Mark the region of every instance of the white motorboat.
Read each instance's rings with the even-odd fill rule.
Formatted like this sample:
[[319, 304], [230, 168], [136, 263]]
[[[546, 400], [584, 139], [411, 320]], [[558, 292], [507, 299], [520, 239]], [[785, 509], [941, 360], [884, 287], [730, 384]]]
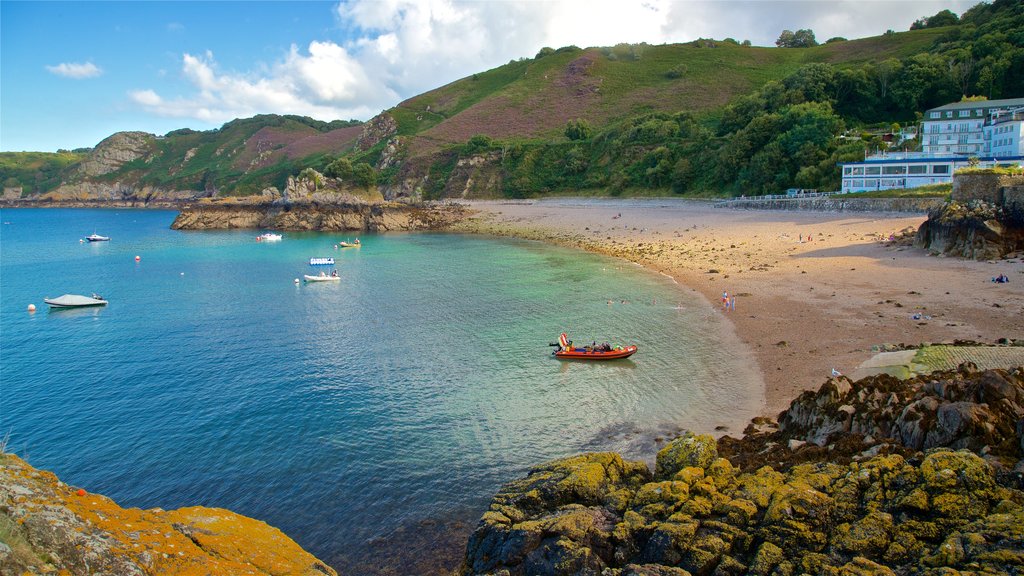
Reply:
[[315, 266], [334, 265], [336, 260], [332, 257], [311, 257], [309, 260], [309, 266]]
[[305, 282], [319, 282], [336, 281], [340, 281], [340, 276], [334, 275], [304, 275]]
[[91, 296], [87, 296], [70, 294], [65, 294], [56, 298], [44, 298], [44, 302], [52, 308], [67, 308], [97, 306], [103, 306], [109, 303], [97, 294], [93, 293]]
[[88, 241], [91, 242], [109, 241], [111, 237], [102, 236], [94, 233], [84, 238]]
[[281, 234], [267, 232], [256, 237], [256, 241], [274, 242], [272, 241], [281, 241], [283, 237]]

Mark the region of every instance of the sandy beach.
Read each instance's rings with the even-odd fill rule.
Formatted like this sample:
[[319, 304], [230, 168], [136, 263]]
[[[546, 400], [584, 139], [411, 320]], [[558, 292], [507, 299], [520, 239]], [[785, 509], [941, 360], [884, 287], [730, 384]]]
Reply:
[[[1021, 259], [981, 262], [933, 256], [911, 245], [909, 237], [891, 242], [888, 237], [917, 227], [926, 219], [925, 215], [759, 211], [719, 208], [708, 202], [668, 199], [658, 200], [554, 199], [541, 201], [471, 202], [475, 215], [455, 228], [460, 231], [535, 239], [623, 258], [674, 277], [682, 286], [700, 292], [710, 310], [728, 320], [758, 363], [765, 385], [765, 415], [775, 417], [800, 391], [818, 388], [835, 369], [851, 375], [884, 344], [969, 341], [992, 343], [1001, 338], [1024, 339], [1024, 263]], [[735, 310], [721, 307], [722, 292], [735, 298]], [[990, 279], [1003, 272], [1011, 279], [1007, 284], [993, 284]]]

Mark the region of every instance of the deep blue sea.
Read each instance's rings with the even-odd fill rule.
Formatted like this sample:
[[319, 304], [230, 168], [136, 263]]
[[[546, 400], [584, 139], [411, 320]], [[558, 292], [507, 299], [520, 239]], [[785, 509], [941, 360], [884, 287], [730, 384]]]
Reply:
[[[533, 242], [433, 233], [365, 235], [360, 249], [333, 248], [353, 235], [285, 232], [281, 243], [257, 243], [255, 231], [172, 231], [173, 211], [10, 209], [0, 213], [0, 435], [10, 432], [9, 449], [73, 485], [109, 496], [124, 506], [174, 508], [190, 505], [221, 507], [264, 520], [346, 574], [430, 572], [414, 562], [432, 554], [454, 568], [468, 534], [501, 484], [523, 476], [533, 464], [587, 450], [614, 450], [649, 460], [659, 447], [655, 439], [686, 427], [705, 430], [754, 415], [762, 401], [758, 372], [706, 301], [664, 277], [625, 262]], [[562, 362], [551, 358], [549, 345], [564, 330], [578, 342], [636, 343], [640, 350], [632, 359], [605, 363]], [[334, 256], [340, 283], [296, 284], [313, 256]], [[42, 298], [96, 292], [110, 301], [104, 308], [50, 310]], [[80, 243], [93, 232], [112, 237], [109, 243]]]

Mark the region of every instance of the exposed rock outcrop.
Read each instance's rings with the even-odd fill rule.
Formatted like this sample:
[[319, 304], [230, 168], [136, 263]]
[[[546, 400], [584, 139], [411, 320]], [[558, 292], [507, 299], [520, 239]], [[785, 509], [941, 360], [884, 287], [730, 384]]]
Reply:
[[413, 206], [397, 203], [337, 203], [327, 204], [311, 203], [294, 206], [286, 203], [249, 203], [230, 201], [218, 202], [198, 202], [184, 207], [171, 225], [172, 229], [198, 230], [209, 229], [255, 229], [259, 228], [292, 231], [367, 231], [374, 232], [441, 229], [466, 216], [466, 210], [459, 206]]
[[35, 469], [16, 456], [0, 454], [0, 560], [0, 574], [37, 574], [50, 573], [79, 576], [106, 575], [117, 576], [223, 574], [241, 575], [312, 576], [336, 575], [335, 571], [301, 548], [281, 531], [262, 522], [221, 509], [197, 507], [174, 510], [122, 508], [108, 498], [68, 486], [51, 473]]
[[951, 202], [929, 212], [929, 219], [919, 227], [915, 245], [935, 253], [979, 260], [986, 260], [1013, 257], [1024, 251], [1024, 218], [1010, 213], [1002, 206], [979, 200], [973, 200], [966, 204]]
[[101, 141], [89, 154], [88, 158], [77, 167], [77, 174], [86, 177], [95, 177], [104, 175], [118, 170], [125, 164], [145, 157], [152, 152], [152, 143], [155, 138], [153, 134], [142, 132], [118, 132]]
[[[1020, 572], [1024, 567], [1024, 497], [1019, 474], [1007, 470], [1024, 455], [1019, 433], [1024, 429], [1024, 369], [976, 371], [966, 368], [903, 382], [882, 375], [860, 381], [830, 380], [816, 393], [803, 394], [783, 416], [779, 427], [767, 421], [750, 427], [742, 440], [685, 434], [660, 450], [653, 475], [643, 463], [623, 461], [617, 454], [599, 453], [563, 459], [533, 469], [526, 478], [507, 484], [494, 499], [467, 546], [463, 574], [516, 576], [523, 575], [679, 576], [721, 574], [935, 574]], [[935, 448], [922, 453], [917, 449], [946, 444], [978, 450]], [[822, 447], [799, 437], [829, 443]]]
[[373, 147], [397, 133], [398, 125], [394, 118], [389, 114], [385, 112], [378, 115], [373, 118], [364, 125], [362, 132], [356, 142], [356, 146], [361, 150], [367, 150]]

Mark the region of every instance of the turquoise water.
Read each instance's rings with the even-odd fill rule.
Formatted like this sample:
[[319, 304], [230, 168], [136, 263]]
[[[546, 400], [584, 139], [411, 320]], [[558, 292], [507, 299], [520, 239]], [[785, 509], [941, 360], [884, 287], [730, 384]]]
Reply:
[[[651, 438], [682, 427], [704, 429], [752, 416], [763, 398], [749, 395], [761, 382], [706, 304], [667, 278], [619, 261], [530, 242], [441, 234], [364, 235], [362, 249], [333, 249], [343, 234], [287, 233], [279, 243], [256, 243], [254, 231], [170, 231], [175, 213], [166, 211], [25, 209], [0, 212], [0, 431], [10, 431], [10, 449], [71, 484], [110, 496], [124, 506], [175, 508], [189, 504], [222, 507], [269, 522], [339, 569], [359, 574], [404, 561], [388, 542], [414, 538], [425, 551], [452, 525], [458, 541], [475, 523], [498, 487], [545, 460], [587, 450], [616, 450], [648, 459], [658, 448]], [[631, 360], [606, 363], [571, 363], [552, 359], [548, 345], [564, 330], [578, 342], [636, 343], [641, 349]], [[43, 296], [100, 293], [111, 303], [102, 309], [48, 310]], [[340, 283], [298, 284], [311, 256], [334, 256]], [[94, 232], [112, 237], [111, 242], [81, 244], [78, 239]]]

